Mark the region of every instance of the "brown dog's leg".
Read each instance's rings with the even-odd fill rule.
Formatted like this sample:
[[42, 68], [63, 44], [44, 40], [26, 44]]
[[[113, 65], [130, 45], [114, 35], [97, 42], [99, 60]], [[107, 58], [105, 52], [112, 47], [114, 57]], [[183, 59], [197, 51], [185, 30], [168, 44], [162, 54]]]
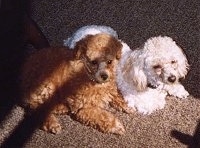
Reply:
[[55, 116], [54, 114], [50, 114], [46, 119], [44, 123], [43, 124], [42, 129], [48, 132], [50, 132], [56, 134], [60, 133], [61, 131], [61, 126], [58, 120]]
[[95, 107], [86, 107], [88, 108], [83, 108], [79, 110], [79, 112], [75, 115], [78, 121], [79, 121], [87, 125], [89, 125], [100, 130], [101, 131], [107, 133], [112, 133], [122, 135], [126, 132], [125, 131], [124, 126], [122, 124], [114, 115], [107, 111], [102, 109], [103, 108]]

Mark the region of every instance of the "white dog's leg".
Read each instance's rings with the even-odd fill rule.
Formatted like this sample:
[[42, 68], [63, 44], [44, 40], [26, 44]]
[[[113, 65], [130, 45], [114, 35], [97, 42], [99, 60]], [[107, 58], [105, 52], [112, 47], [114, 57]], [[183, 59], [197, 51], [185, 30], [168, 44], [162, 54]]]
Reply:
[[187, 98], [189, 96], [189, 92], [188, 94], [187, 90], [185, 90], [184, 86], [179, 83], [178, 84], [170, 85], [165, 85], [164, 89], [168, 92], [169, 95], [174, 96], [178, 98], [183, 99]]

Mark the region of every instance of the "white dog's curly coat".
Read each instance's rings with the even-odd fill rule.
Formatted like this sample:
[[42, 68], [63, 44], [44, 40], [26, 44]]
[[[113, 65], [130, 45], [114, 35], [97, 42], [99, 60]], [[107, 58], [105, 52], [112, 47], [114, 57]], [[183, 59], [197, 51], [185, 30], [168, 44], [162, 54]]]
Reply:
[[184, 78], [187, 74], [189, 65], [185, 55], [180, 47], [169, 37], [163, 37], [159, 36], [157, 37], [153, 37], [147, 40], [142, 48], [132, 51], [128, 46], [124, 44], [123, 53], [122, 57], [118, 65], [117, 70], [117, 80], [118, 88], [121, 92], [124, 98], [128, 103], [129, 106], [137, 109], [141, 113], [145, 114], [149, 114], [156, 110], [164, 108], [165, 104], [165, 99], [168, 94], [180, 98], [186, 98], [189, 94], [185, 89], [179, 82], [180, 78]]
[[116, 38], [118, 38], [118, 36], [115, 30], [114, 31], [111, 27], [107, 26], [93, 25], [87, 25], [89, 26], [84, 26], [78, 29], [72, 36], [65, 40], [63, 40], [64, 46], [66, 46], [70, 48], [71, 49], [73, 49], [78, 41], [79, 41], [84, 38], [88, 35], [95, 35], [101, 33], [105, 33], [110, 35]]
[[[166, 102], [165, 99], [168, 94], [180, 98], [186, 98], [189, 94], [181, 84], [179, 81], [180, 78], [184, 78], [187, 74], [189, 65], [185, 55], [180, 47], [169, 37], [165, 37], [157, 36], [159, 37], [154, 37], [147, 40], [142, 48], [134, 50], [131, 50], [127, 44], [121, 41], [123, 45], [122, 56], [117, 67], [117, 82], [118, 88], [127, 102], [129, 106], [134, 108], [138, 110], [138, 112], [145, 114], [151, 114], [153, 111], [164, 108]], [[72, 37], [64, 41], [64, 45], [72, 48], [77, 44], [75, 43], [89, 34], [108, 33], [118, 39], [117, 33], [112, 28], [107, 26], [102, 26], [92, 25], [83, 27], [76, 32]]]

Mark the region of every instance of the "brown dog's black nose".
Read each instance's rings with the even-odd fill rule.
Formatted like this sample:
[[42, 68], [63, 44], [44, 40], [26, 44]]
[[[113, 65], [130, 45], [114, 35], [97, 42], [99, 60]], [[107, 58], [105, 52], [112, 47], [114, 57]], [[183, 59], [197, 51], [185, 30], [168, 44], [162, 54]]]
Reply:
[[176, 81], [176, 77], [173, 75], [169, 77], [168, 76], [168, 81], [173, 83], [174, 82]]
[[104, 73], [100, 75], [102, 76], [101, 77], [104, 81], [107, 80], [108, 76], [108, 75]]

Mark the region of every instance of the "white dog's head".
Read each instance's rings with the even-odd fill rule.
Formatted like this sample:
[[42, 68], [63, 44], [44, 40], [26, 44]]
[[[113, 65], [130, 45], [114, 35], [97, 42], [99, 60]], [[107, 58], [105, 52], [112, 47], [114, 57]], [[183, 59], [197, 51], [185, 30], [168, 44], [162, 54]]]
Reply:
[[152, 77], [156, 77], [165, 83], [170, 84], [178, 82], [180, 78], [185, 78], [189, 68], [188, 62], [185, 55], [180, 47], [169, 37], [164, 37], [158, 36], [160, 37], [155, 37], [148, 40], [147, 41], [144, 45], [144, 53], [145, 57], [144, 62], [144, 69], [148, 76], [150, 80], [151, 78]]
[[160, 81], [161, 82], [167, 84], [171, 84], [178, 83], [180, 79], [181, 78], [185, 78], [189, 68], [188, 62], [185, 55], [180, 47], [169, 37], [165, 37], [157, 36], [159, 37], [154, 37], [147, 40], [144, 45], [142, 49], [134, 50], [128, 57], [126, 61], [124, 69], [124, 74], [125, 72], [127, 76], [127, 80], [128, 84], [133, 83], [134, 87], [139, 91], [145, 90], [148, 85], [150, 85], [154, 87], [158, 86]]

